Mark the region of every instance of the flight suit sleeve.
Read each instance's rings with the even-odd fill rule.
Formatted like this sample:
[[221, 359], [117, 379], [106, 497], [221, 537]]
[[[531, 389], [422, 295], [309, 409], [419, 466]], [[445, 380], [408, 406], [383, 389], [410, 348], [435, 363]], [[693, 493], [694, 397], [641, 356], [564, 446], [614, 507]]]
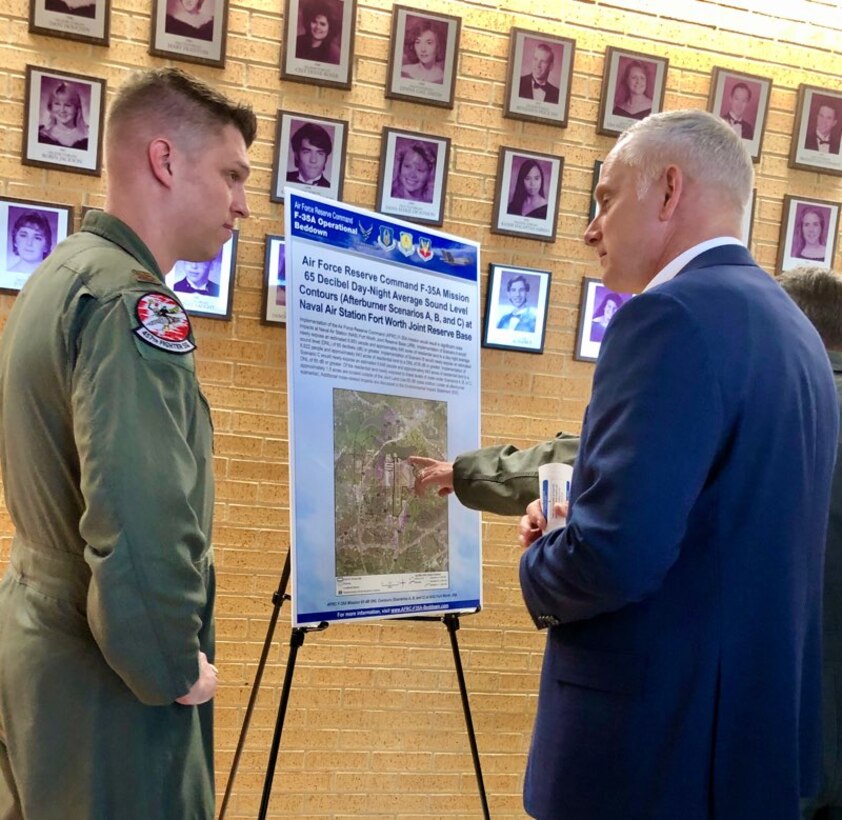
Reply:
[[579, 445], [579, 438], [560, 432], [554, 439], [522, 450], [510, 445], [488, 447], [462, 454], [455, 459], [453, 469], [454, 492], [461, 503], [466, 507], [504, 515], [522, 515], [527, 505], [539, 496], [538, 467], [542, 464], [556, 462], [573, 464]]
[[209, 544], [200, 519], [200, 480], [210, 456], [195, 452], [189, 443], [197, 425], [210, 425], [209, 412], [201, 399], [193, 367], [193, 354], [180, 355], [155, 348], [135, 335], [132, 306], [144, 291], [124, 294], [91, 310], [77, 341], [77, 357], [72, 386], [72, 412], [85, 508], [79, 530], [86, 544], [85, 559], [93, 572], [88, 595], [88, 622], [105, 660], [144, 704], [167, 705], [187, 692], [198, 676], [199, 633], [208, 597], [204, 572]]

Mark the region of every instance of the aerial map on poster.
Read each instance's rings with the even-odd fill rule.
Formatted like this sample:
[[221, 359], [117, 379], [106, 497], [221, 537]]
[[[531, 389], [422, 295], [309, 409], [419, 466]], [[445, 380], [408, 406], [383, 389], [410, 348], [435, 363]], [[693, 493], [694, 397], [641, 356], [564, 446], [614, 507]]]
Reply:
[[481, 607], [481, 562], [479, 516], [450, 498], [414, 495], [415, 472], [408, 459], [412, 454], [450, 460], [458, 453], [479, 447], [479, 249], [475, 243], [299, 191], [286, 191], [287, 339], [290, 433], [293, 626], [324, 622], [473, 611]]

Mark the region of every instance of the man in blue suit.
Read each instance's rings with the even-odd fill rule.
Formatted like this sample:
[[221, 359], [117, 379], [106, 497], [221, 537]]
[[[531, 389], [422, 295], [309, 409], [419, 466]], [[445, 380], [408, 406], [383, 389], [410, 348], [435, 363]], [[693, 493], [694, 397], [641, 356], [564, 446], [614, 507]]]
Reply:
[[527, 812], [542, 820], [790, 820], [798, 816], [799, 796], [817, 791], [821, 746], [821, 603], [823, 554], [838, 425], [836, 390], [822, 342], [812, 325], [772, 278], [760, 269], [740, 242], [742, 213], [753, 183], [752, 161], [732, 129], [712, 114], [696, 111], [653, 115], [625, 131], [605, 162], [596, 194], [599, 209], [584, 238], [598, 254], [606, 288], [639, 294], [618, 311], [604, 337], [575, 465], [566, 527], [541, 536], [535, 503], [521, 522], [521, 585], [527, 607], [538, 627], [549, 627], [524, 798]]

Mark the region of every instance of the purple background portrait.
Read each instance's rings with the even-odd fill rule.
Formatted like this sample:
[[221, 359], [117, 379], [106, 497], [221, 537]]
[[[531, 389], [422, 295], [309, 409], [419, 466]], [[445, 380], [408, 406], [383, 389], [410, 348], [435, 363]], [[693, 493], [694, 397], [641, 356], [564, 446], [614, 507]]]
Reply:
[[75, 79], [65, 79], [42, 75], [40, 93], [40, 124], [46, 126], [49, 121], [50, 112], [48, 106], [51, 93], [57, 87], [63, 83], [69, 88], [73, 88], [78, 93], [81, 100], [83, 120], [86, 124], [90, 125], [91, 84]]
[[[292, 148], [292, 138], [298, 130], [306, 124], [310, 122], [323, 128], [327, 133], [330, 138], [332, 147], [335, 147], [336, 141], [335, 126], [309, 120], [294, 118], [290, 120], [289, 135], [289, 143], [287, 147], [287, 171], [289, 172], [297, 169], [295, 158]], [[329, 180], [333, 154], [333, 150], [327, 158], [324, 174]]]
[[742, 118], [756, 127], [759, 101], [761, 90], [761, 85], [759, 82], [741, 78], [737, 76], [726, 75], [723, 86], [723, 93], [720, 108], [720, 117], [725, 118], [728, 114], [730, 110], [730, 98], [733, 87], [738, 84], [741, 83], [747, 86], [751, 93], [751, 98], [748, 102]]
[[601, 341], [604, 331], [602, 327], [598, 326], [594, 327], [593, 322], [602, 315], [605, 300], [610, 295], [616, 297], [619, 301], [621, 306], [633, 297], [631, 294], [627, 294], [615, 292], [602, 285], [597, 285], [595, 289], [593, 313], [590, 318], [591, 324], [589, 335], [590, 342]]
[[529, 286], [525, 305], [537, 309], [540, 290], [540, 284], [541, 278], [536, 275], [512, 272], [502, 276], [500, 286], [498, 305], [502, 308], [510, 309], [512, 305], [508, 297], [508, 285], [511, 280], [520, 277], [526, 280]]
[[[422, 145], [432, 153], [436, 160], [436, 164], [438, 164], [438, 143], [430, 142], [425, 140], [405, 137], [396, 137], [392, 175], [392, 183], [393, 187], [398, 184], [399, 171], [400, 165], [399, 160], [403, 152], [414, 144], [418, 144]], [[430, 174], [426, 186], [429, 195], [420, 201], [428, 202], [432, 202], [435, 188], [435, 168], [430, 168]]]
[[[204, 0], [201, 7], [201, 10], [197, 16], [202, 19], [213, 19], [215, 15], [215, 0]], [[167, 9], [167, 13], [172, 14], [177, 10], [184, 8], [181, 0], [168, 0]]]
[[534, 49], [539, 45], [548, 47], [553, 55], [553, 61], [548, 76], [548, 80], [552, 85], [559, 86], [563, 59], [564, 45], [554, 43], [538, 38], [524, 36], [522, 46], [522, 58], [520, 76], [531, 75], [533, 66], [532, 61]]
[[[808, 118], [807, 127], [805, 131], [805, 139], [815, 132], [816, 120], [819, 108], [823, 106], [827, 106], [833, 109], [836, 114], [836, 124], [831, 132], [834, 136], [838, 135], [842, 118], [842, 99], [822, 94], [814, 93], [812, 96]], [[838, 150], [834, 153], [840, 153]]]
[[798, 203], [796, 206], [794, 219], [791, 232], [790, 256], [796, 256], [800, 253], [803, 243], [803, 235], [801, 229], [803, 216], [806, 211], [814, 211], [820, 214], [822, 221], [822, 230], [820, 240], [820, 244], [827, 246], [828, 234], [828, 229], [831, 217], [831, 207], [809, 203]]
[[[535, 158], [527, 157], [518, 155], [514, 155], [512, 158], [507, 202], [511, 202], [515, 192], [519, 170], [522, 164]], [[550, 199], [549, 195], [552, 184], [552, 163], [544, 160], [535, 159], [542, 172], [544, 184], [543, 192], [548, 201], [548, 212]]]
[[275, 274], [275, 280], [273, 284], [277, 285], [276, 298], [276, 306], [286, 306], [286, 288], [285, 265], [285, 245], [281, 244], [278, 250], [278, 265]]
[[657, 64], [653, 62], [635, 57], [623, 56], [619, 56], [618, 63], [614, 99], [614, 105], [617, 106], [626, 101], [628, 96], [628, 89], [622, 82], [629, 64], [633, 62], [640, 63], [645, 71], [646, 77], [646, 84], [645, 95], [651, 99], [653, 94], [657, 69]]
[[[332, 21], [336, 28], [330, 31], [328, 35], [332, 36], [337, 45], [341, 44], [344, 16], [343, 0], [321, 0], [323, 3], [331, 8], [331, 13]], [[305, 13], [308, 9], [308, 0], [300, 0], [297, 23], [297, 35], [308, 33], [304, 18]]]
[[36, 212], [44, 216], [49, 224], [52, 236], [52, 243], [49, 249], [50, 253], [54, 248], [60, 239], [58, 235], [58, 213], [52, 210], [30, 205], [9, 205], [8, 210], [7, 262], [9, 265], [15, 256], [13, 249], [13, 235], [15, 223], [20, 216], [27, 213]]
[[[215, 257], [210, 260], [209, 280], [221, 286], [222, 272], [222, 260], [225, 247], [223, 246]], [[180, 281], [186, 274], [185, 267], [186, 263], [184, 260], [180, 260], [175, 263], [173, 270], [173, 283]]]

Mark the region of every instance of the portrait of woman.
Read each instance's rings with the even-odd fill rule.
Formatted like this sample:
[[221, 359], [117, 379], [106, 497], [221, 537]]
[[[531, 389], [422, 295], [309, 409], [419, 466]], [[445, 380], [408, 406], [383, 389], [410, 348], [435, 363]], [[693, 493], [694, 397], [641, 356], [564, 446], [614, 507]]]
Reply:
[[47, 120], [38, 129], [37, 139], [40, 144], [54, 145], [83, 150], [88, 150], [89, 126], [85, 120], [80, 91], [75, 83], [61, 81], [48, 92], [46, 102]]
[[595, 311], [591, 325], [590, 338], [591, 342], [601, 342], [608, 325], [616, 312], [624, 303], [622, 296], [614, 292], [606, 290]]
[[539, 162], [533, 159], [526, 159], [520, 165], [512, 194], [507, 207], [507, 214], [539, 219], [546, 219], [548, 202], [545, 184], [544, 172]]
[[436, 146], [421, 142], [398, 139], [399, 146], [395, 160], [391, 196], [400, 199], [429, 203], [433, 201], [436, 173]]
[[404, 41], [404, 50], [401, 74], [402, 78], [422, 81], [437, 84], [444, 84], [444, 65], [447, 31], [445, 24], [437, 20], [414, 16], [407, 16], [406, 34]]
[[341, 10], [335, 0], [309, 0], [301, 3], [300, 22], [303, 32], [296, 37], [295, 55], [297, 59], [309, 60], [337, 65], [340, 61], [341, 22], [342, 16]]
[[641, 120], [652, 113], [652, 100], [649, 73], [644, 63], [639, 60], [632, 60], [625, 58], [619, 58], [626, 64], [617, 83], [615, 94], [613, 112], [614, 116], [621, 116]]
[[793, 239], [792, 256], [801, 259], [817, 261], [824, 261], [826, 256], [826, 220], [821, 208], [807, 206], [801, 212]]
[[164, 25], [164, 29], [167, 34], [209, 42], [213, 41], [214, 27], [214, 0], [169, 0]]
[[25, 210], [17, 216], [12, 225], [9, 247], [10, 251], [7, 268], [7, 272], [14, 273], [32, 273], [51, 252], [53, 245], [53, 232], [48, 218], [43, 212], [31, 210]]

